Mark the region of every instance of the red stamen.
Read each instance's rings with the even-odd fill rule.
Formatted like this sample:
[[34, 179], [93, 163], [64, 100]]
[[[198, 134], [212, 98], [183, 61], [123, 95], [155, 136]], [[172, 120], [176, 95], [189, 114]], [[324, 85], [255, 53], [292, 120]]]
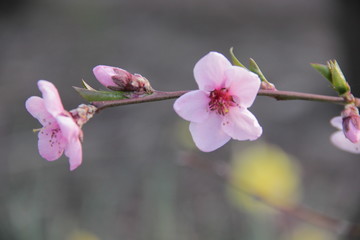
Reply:
[[216, 89], [212, 91], [211, 91], [209, 96], [210, 98], [209, 107], [211, 111], [216, 111], [218, 114], [223, 115], [227, 114], [229, 112], [229, 108], [237, 105], [233, 99], [233, 97], [229, 94], [228, 89], [224, 88], [220, 88], [222, 89]]

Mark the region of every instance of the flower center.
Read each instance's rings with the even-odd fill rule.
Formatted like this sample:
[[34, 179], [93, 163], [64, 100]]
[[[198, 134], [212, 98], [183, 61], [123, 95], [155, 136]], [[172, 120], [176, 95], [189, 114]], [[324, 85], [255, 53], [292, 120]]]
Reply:
[[222, 89], [216, 89], [212, 91], [211, 91], [209, 96], [210, 98], [209, 107], [211, 111], [216, 111], [218, 114], [223, 115], [227, 114], [229, 112], [229, 108], [237, 105], [234, 100], [232, 96], [229, 93], [228, 89], [224, 88], [220, 88]]

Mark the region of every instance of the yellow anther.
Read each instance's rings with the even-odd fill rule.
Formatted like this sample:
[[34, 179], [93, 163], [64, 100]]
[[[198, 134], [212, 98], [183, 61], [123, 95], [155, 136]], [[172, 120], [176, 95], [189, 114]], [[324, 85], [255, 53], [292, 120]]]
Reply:
[[42, 129], [43, 128], [39, 128], [37, 129], [33, 129], [34, 134], [36, 132], [38, 132], [42, 130]]

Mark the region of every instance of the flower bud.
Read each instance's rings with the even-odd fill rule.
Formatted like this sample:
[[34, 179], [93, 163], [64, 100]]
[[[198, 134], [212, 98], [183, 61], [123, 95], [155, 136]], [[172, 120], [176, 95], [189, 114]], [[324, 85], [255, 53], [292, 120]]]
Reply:
[[333, 88], [338, 94], [340, 96], [345, 97], [347, 102], [351, 102], [352, 101], [350, 87], [343, 74], [340, 67], [337, 62], [336, 60], [331, 60], [327, 62], [327, 65], [312, 63], [311, 66], [327, 79], [331, 84]]
[[143, 92], [152, 93], [153, 91], [148, 80], [139, 74], [132, 74], [127, 71], [120, 68], [101, 65], [97, 65], [93, 70], [93, 72], [98, 81], [106, 87], [112, 90], [117, 91], [134, 92], [138, 92], [142, 93]]
[[130, 73], [123, 69], [114, 67], [102, 65], [97, 65], [99, 66], [94, 67], [93, 72], [98, 81], [107, 88], [118, 87], [126, 82], [128, 82], [128, 79], [130, 79], [132, 75]]
[[345, 78], [336, 60], [331, 60], [327, 62], [328, 66], [328, 67], [331, 73], [332, 85], [334, 89], [338, 92], [340, 96], [350, 93], [350, 87]]
[[342, 113], [342, 120], [343, 130], [345, 137], [351, 141], [353, 143], [358, 143], [360, 140], [360, 118], [358, 110], [355, 106], [351, 105], [348, 105]]

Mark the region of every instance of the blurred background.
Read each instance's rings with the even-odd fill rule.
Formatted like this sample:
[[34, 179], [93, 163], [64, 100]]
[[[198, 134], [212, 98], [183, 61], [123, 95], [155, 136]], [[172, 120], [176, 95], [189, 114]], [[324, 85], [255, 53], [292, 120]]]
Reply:
[[[196, 89], [192, 71], [194, 64], [209, 51], [218, 51], [228, 56], [229, 48], [233, 46], [237, 57], [245, 64], [250, 57], [255, 59], [268, 79], [280, 89], [331, 95], [335, 95], [326, 80], [310, 67], [309, 62], [325, 63], [329, 59], [337, 59], [358, 97], [360, 87], [357, 69], [359, 35], [357, 30], [359, 6], [358, 1], [342, 0], [292, 0], [255, 0], [251, 1], [231, 0], [184, 0], [180, 1], [152, 0], [81, 0], [77, 1], [5, 0], [0, 2], [0, 148], [1, 153], [0, 182], [0, 239], [33, 240], [103, 240], [107, 239], [186, 240], [246, 239], [250, 240], [353, 239], [346, 234], [336, 235], [331, 232], [264, 206], [237, 190], [245, 185], [253, 192], [279, 205], [300, 204], [332, 217], [359, 222], [360, 194], [359, 156], [340, 151], [331, 145], [328, 137], [336, 130], [328, 124], [330, 119], [340, 113], [342, 107], [329, 104], [298, 101], [277, 102], [270, 98], [258, 97], [251, 110], [257, 117], [264, 130], [263, 136], [256, 142], [231, 142], [213, 153], [202, 153], [195, 149], [188, 132], [188, 123], [179, 118], [172, 109], [173, 100], [112, 108], [97, 115], [84, 127], [83, 164], [71, 173], [67, 158], [63, 157], [53, 163], [40, 158], [37, 148], [37, 134], [31, 130], [41, 125], [27, 113], [23, 104], [30, 95], [41, 95], [35, 83], [40, 79], [49, 80], [57, 86], [66, 109], [72, 109], [84, 102], [71, 87], [80, 86], [82, 78], [95, 88], [102, 89], [92, 74], [92, 68], [99, 64], [117, 66], [142, 75], [149, 79], [155, 89], [166, 91]], [[216, 172], [211, 172], [184, 164], [193, 161], [224, 166], [231, 171], [230, 181], [218, 177]]]

